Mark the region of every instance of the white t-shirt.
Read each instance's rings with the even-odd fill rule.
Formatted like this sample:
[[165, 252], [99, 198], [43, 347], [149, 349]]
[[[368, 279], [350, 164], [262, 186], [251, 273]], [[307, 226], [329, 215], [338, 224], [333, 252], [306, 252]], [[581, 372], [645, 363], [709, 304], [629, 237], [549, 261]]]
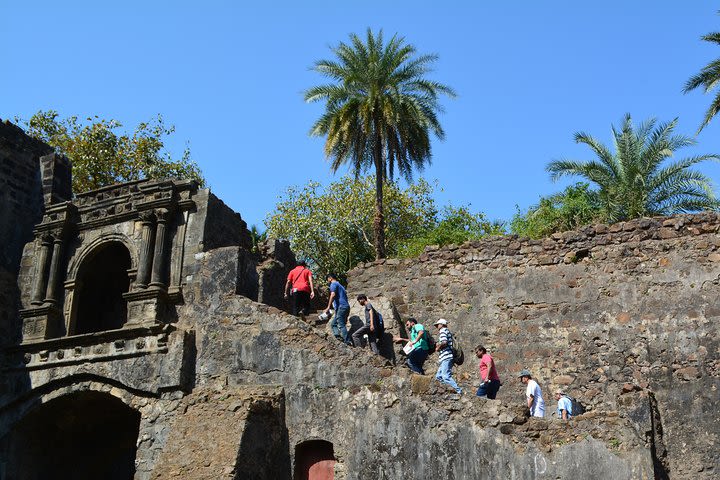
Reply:
[[532, 394], [533, 398], [533, 402], [531, 406], [530, 411], [531, 416], [540, 417], [544, 417], [545, 406], [541, 390], [537, 382], [532, 379], [529, 379], [527, 384], [526, 391], [526, 397], [529, 398]]

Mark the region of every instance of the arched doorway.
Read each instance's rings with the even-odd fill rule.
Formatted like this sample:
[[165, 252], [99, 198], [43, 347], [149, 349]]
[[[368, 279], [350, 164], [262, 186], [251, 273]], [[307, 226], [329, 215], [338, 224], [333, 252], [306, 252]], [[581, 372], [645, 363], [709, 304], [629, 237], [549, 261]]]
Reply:
[[335, 457], [332, 443], [322, 440], [312, 440], [297, 444], [295, 451], [295, 480], [334, 480]]
[[76, 298], [78, 305], [70, 335], [77, 335], [121, 328], [127, 319], [127, 303], [122, 294], [128, 292], [130, 283], [128, 274], [131, 264], [129, 251], [121, 242], [109, 242], [101, 246], [86, 259], [80, 267], [77, 277]]
[[64, 396], [50, 401], [34, 409], [19, 422], [8, 435], [7, 450], [6, 478], [19, 480], [72, 479], [132, 480], [135, 470], [134, 466], [140, 419], [140, 414], [115, 397], [105, 393], [87, 391]]

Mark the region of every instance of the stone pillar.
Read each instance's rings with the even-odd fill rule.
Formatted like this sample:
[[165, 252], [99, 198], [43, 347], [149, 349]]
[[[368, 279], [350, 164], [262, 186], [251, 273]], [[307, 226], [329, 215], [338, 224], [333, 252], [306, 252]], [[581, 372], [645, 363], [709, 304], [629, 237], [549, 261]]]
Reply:
[[140, 217], [142, 226], [141, 237], [141, 242], [137, 275], [136, 285], [141, 288], [145, 288], [149, 285], [150, 273], [152, 267], [154, 242], [155, 240], [154, 215], [150, 212], [143, 212]]
[[31, 303], [35, 305], [42, 305], [46, 292], [47, 280], [47, 276], [49, 265], [49, 258], [51, 253], [50, 249], [52, 244], [52, 237], [46, 234], [41, 237], [41, 242], [39, 258], [37, 263], [38, 267], [35, 273], [32, 298]]
[[63, 241], [61, 232], [54, 233], [52, 257], [51, 261], [47, 287], [45, 297], [45, 302], [50, 303], [55, 303], [57, 300], [57, 287], [59, 280], [61, 260], [62, 258], [62, 247]]
[[156, 209], [157, 225], [157, 231], [155, 241], [155, 246], [152, 269], [152, 277], [150, 286], [164, 289], [168, 288], [165, 281], [165, 267], [167, 263], [167, 257], [169, 252], [166, 247], [167, 225], [170, 215], [169, 209]]

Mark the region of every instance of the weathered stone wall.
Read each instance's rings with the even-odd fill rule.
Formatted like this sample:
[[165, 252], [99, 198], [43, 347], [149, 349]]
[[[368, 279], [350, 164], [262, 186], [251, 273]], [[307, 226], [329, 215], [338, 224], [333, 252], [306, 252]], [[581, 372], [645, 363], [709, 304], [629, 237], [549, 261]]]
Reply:
[[[720, 408], [720, 340], [718, 336], [720, 263], [720, 216], [706, 213], [665, 218], [643, 219], [609, 226], [600, 225], [535, 241], [513, 237], [500, 237], [441, 249], [430, 248], [416, 260], [388, 260], [362, 265], [349, 273], [350, 293], [364, 291], [369, 295], [390, 297], [402, 317], [414, 316], [429, 327], [439, 317], [447, 318], [471, 360], [456, 371], [462, 382], [471, 383], [478, 378], [471, 347], [482, 342], [495, 357], [504, 383], [499, 396], [505, 401], [523, 402], [523, 391], [515, 375], [521, 368], [529, 368], [541, 385], [551, 412], [556, 406], [551, 392], [559, 386], [580, 399], [592, 411], [617, 411], [626, 418], [653, 417], [652, 439], [658, 471], [667, 470], [671, 478], [715, 478], [720, 470], [720, 452], [717, 447], [720, 419], [716, 413]], [[636, 395], [647, 394], [650, 402], [637, 404]]]
[[12, 342], [19, 336], [17, 317], [19, 293], [14, 280], [18, 270], [23, 247], [32, 237], [32, 228], [41, 220], [44, 208], [43, 197], [43, 177], [40, 158], [53, 152], [50, 147], [25, 135], [21, 129], [9, 122], [0, 120], [0, 246], [0, 286], [2, 290], [0, 297], [0, 347]]
[[43, 211], [43, 195], [40, 156], [51, 154], [52, 148], [27, 136], [20, 128], [8, 122], [0, 121], [0, 243], [3, 247], [0, 253], [0, 267], [16, 273], [24, 244], [31, 238], [33, 226], [41, 220]]
[[[196, 329], [196, 362], [195, 391], [214, 391], [218, 401], [204, 404], [191, 415], [188, 409], [179, 434], [171, 430], [168, 438], [201, 439], [208, 418], [227, 418], [227, 423], [242, 425], [242, 416], [232, 416], [244, 403], [244, 392], [258, 385], [282, 385], [284, 396], [284, 426], [280, 427], [275, 415], [266, 412], [272, 420], [265, 429], [274, 433], [280, 443], [288, 445], [295, 465], [294, 447], [308, 440], [320, 439], [332, 442], [337, 460], [336, 479], [401, 478], [535, 478], [541, 473], [553, 478], [653, 478], [653, 466], [648, 442], [642, 432], [648, 428], [649, 418], [638, 418], [639, 426], [615, 413], [594, 416], [569, 424], [529, 421], [515, 402], [479, 402], [467, 396], [459, 401], [445, 399], [446, 391], [428, 383], [429, 377], [411, 376], [407, 370], [387, 365], [384, 358], [371, 355], [368, 349], [352, 349], [336, 341], [322, 326], [314, 327], [280, 311], [234, 294], [234, 266], [231, 247], [206, 252], [185, 293], [186, 305], [179, 310], [178, 329]], [[216, 441], [212, 446], [184, 456], [170, 455], [153, 469], [153, 478], [213, 461], [206, 453], [208, 448], [243, 451], [243, 445], [237, 433]], [[226, 463], [224, 476], [244, 479], [237, 467]], [[155, 445], [162, 451], [176, 452], [169, 439], [167, 446]], [[248, 478], [286, 478], [268, 473]], [[215, 463], [207, 472], [222, 471]], [[392, 313], [387, 313], [388, 322], [392, 322]], [[646, 400], [636, 398], [637, 406]], [[379, 301], [385, 310], [389, 304]], [[191, 478], [209, 478], [199, 474]]]
[[209, 221], [205, 222], [205, 228], [203, 236], [204, 240], [204, 250], [210, 250], [221, 247], [232, 246], [239, 246], [249, 251], [252, 249], [252, 241], [246, 223], [240, 215], [225, 205], [225, 203], [214, 195], [208, 192], [206, 209]]
[[[296, 267], [296, 259], [294, 254], [291, 250], [288, 242], [275, 239], [268, 239], [258, 245], [258, 250], [259, 263], [257, 267], [259, 290], [257, 300], [262, 303], [284, 309], [289, 307], [289, 303], [284, 297], [284, 287], [288, 274], [292, 268]], [[317, 282], [317, 278], [313, 281]]]
[[[717, 243], [718, 216], [704, 215], [641, 221], [568, 233], [538, 243], [507, 238], [426, 252], [419, 260], [372, 263], [350, 273], [350, 296], [365, 292], [384, 314], [389, 334], [402, 332], [402, 319], [412, 314], [428, 324], [440, 315], [450, 319], [470, 358], [473, 343], [483, 341], [495, 355], [506, 383], [498, 401], [481, 401], [468, 394], [456, 400], [428, 376], [417, 376], [394, 364], [393, 351], [386, 358], [337, 342], [324, 325], [301, 321], [269, 305], [284, 306], [279, 297], [294, 256], [279, 243], [254, 256], [244, 221], [210, 193], [184, 181], [137, 181], [87, 192], [66, 203], [63, 179], [69, 171], [62, 157], [44, 156], [29, 203], [46, 207], [25, 247], [19, 279], [24, 323], [42, 325], [72, 319], [72, 296], [80, 266], [106, 243], [122, 243], [130, 253], [127, 321], [119, 328], [76, 332], [71, 329], [29, 329], [24, 339], [16, 337], [0, 353], [0, 480], [5, 480], [9, 454], [21, 447], [14, 427], [37, 411], [53, 414], [53, 401], [90, 391], [98, 401], [120, 401], [139, 418], [135, 479], [160, 478], [290, 478], [297, 463], [296, 448], [314, 440], [332, 442], [336, 479], [429, 478], [618, 478], [711, 478], [716, 472], [718, 357]], [[542, 383], [549, 401], [551, 387], [563, 384], [589, 407], [590, 412], [570, 422], [528, 419], [514, 374], [521, 367], [530, 367]], [[15, 272], [0, 269], [4, 304], [16, 297]], [[469, 394], [476, 376], [472, 359], [456, 373]], [[362, 313], [354, 306], [350, 323], [361, 323]], [[7, 318], [18, 320], [16, 299]], [[7, 209], [0, 217], [9, 226]]]

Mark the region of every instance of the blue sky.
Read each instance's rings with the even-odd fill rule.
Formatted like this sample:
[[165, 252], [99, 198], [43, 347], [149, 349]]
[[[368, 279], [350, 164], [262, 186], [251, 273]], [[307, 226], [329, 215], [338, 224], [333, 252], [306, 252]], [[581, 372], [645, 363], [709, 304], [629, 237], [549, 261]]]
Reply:
[[[322, 111], [322, 104], [304, 104], [301, 92], [323, 80], [309, 69], [316, 59], [331, 57], [329, 47], [347, 39], [350, 32], [363, 33], [368, 27], [402, 35], [422, 53], [436, 53], [440, 57], [432, 77], [455, 88], [458, 98], [444, 101], [443, 123], [447, 139], [433, 143], [433, 163], [422, 176], [438, 181], [443, 190], [436, 195], [439, 203], [467, 204], [495, 219], [509, 220], [518, 204], [523, 209], [570, 182], [552, 184], [543, 169], [550, 160], [561, 158], [590, 159], [589, 150], [573, 143], [573, 133], [584, 130], [609, 144], [611, 124], [619, 124], [627, 111], [639, 122], [650, 117], [668, 121], [679, 116], [679, 133], [694, 134], [712, 97], [698, 92], [682, 95], [683, 83], [709, 61], [720, 56], [720, 49], [699, 40], [700, 35], [720, 29], [719, 3], [703, 1], [639, 0], [508, 2], [348, 1], [260, 2], [123, 2], [0, 2], [0, 118], [28, 117], [40, 109], [55, 109], [63, 115], [114, 117], [130, 127], [159, 113], [177, 128], [169, 147], [179, 157], [187, 141], [213, 192], [242, 215], [249, 224], [260, 224], [287, 186], [315, 180], [327, 183], [333, 178], [323, 154], [323, 139], [308, 137], [309, 128]], [[699, 153], [720, 153], [720, 117], [697, 137], [698, 147], [679, 151], [681, 157]], [[708, 164], [701, 169], [720, 186], [720, 164]]]

